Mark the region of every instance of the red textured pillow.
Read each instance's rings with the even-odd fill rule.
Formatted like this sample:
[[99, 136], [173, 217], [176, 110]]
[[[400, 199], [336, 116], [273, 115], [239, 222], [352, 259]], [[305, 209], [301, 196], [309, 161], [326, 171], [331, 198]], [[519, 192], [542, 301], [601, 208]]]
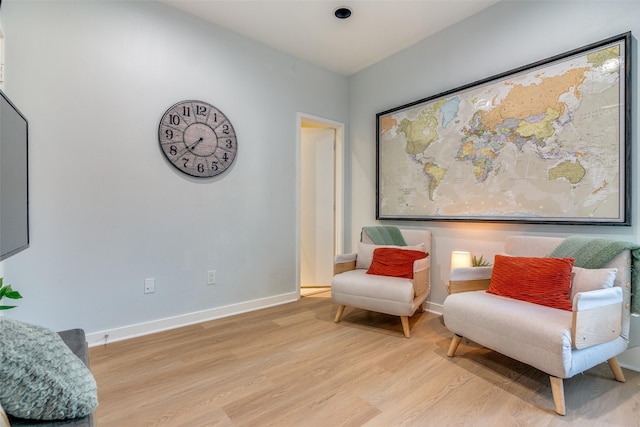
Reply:
[[425, 258], [428, 254], [422, 251], [394, 248], [376, 248], [373, 253], [373, 258], [367, 274], [382, 275], [387, 276], [400, 277], [413, 279], [413, 264], [415, 260]]
[[489, 288], [486, 292], [493, 294], [516, 299], [560, 309], [572, 311], [572, 304], [570, 298], [572, 271], [574, 258], [540, 258], [518, 257], [496, 255]]

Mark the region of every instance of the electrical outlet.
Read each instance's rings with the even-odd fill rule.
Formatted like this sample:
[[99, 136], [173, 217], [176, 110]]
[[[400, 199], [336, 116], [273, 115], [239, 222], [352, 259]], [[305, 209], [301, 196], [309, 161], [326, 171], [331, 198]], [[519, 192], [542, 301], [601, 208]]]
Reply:
[[207, 279], [207, 283], [208, 285], [212, 285], [216, 283], [216, 270], [209, 270], [208, 272]]
[[154, 293], [155, 291], [155, 279], [153, 278], [146, 278], [144, 284], [144, 292], [145, 294]]

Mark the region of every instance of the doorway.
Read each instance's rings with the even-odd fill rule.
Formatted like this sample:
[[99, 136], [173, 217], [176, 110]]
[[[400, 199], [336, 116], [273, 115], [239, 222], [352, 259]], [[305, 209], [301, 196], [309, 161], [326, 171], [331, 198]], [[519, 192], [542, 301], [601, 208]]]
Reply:
[[333, 262], [336, 254], [341, 253], [343, 248], [342, 225], [342, 194], [343, 182], [342, 165], [344, 124], [304, 114], [298, 114], [298, 136], [299, 168], [298, 187], [299, 191], [298, 228], [298, 286], [301, 296], [328, 291], [333, 275]]

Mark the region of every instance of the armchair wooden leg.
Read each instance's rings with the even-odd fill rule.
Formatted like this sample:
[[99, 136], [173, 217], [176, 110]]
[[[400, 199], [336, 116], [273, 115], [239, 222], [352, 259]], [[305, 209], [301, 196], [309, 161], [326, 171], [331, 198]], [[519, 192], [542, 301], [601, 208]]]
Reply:
[[402, 327], [403, 327], [404, 334], [406, 338], [410, 338], [410, 331], [409, 320], [408, 316], [401, 316]]
[[626, 380], [619, 364], [616, 357], [613, 357], [607, 361], [609, 365], [612, 370], [617, 381], [621, 382], [625, 382]]
[[564, 394], [563, 379], [558, 377], [550, 376], [550, 380], [553, 398], [555, 407], [555, 411], [560, 415], [565, 415], [566, 413]]
[[345, 309], [345, 305], [339, 305], [334, 322], [339, 322], [342, 316]]
[[450, 344], [447, 354], [448, 357], [453, 357], [461, 341], [462, 337], [462, 336], [455, 334]]

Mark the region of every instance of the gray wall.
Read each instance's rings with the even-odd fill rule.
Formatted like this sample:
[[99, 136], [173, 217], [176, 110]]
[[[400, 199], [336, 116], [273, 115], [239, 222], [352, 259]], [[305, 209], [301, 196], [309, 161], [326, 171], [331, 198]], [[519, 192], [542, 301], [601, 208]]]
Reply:
[[[350, 129], [351, 229], [347, 229], [345, 247], [354, 249], [361, 226], [375, 224], [375, 117], [376, 113], [439, 93], [629, 31], [636, 35], [640, 34], [640, 2], [586, 1], [504, 1], [350, 77]], [[637, 190], [632, 193], [632, 227], [566, 226], [428, 222], [394, 222], [402, 226], [429, 228], [433, 234], [432, 261], [432, 291], [429, 298], [430, 308], [438, 311], [447, 294], [446, 288], [449, 272], [451, 250], [465, 250], [491, 258], [503, 250], [504, 237], [514, 234], [565, 236], [571, 234], [593, 234], [637, 242], [640, 218], [637, 201]], [[632, 190], [637, 188], [637, 168], [639, 153], [637, 142], [638, 111], [636, 104], [640, 90], [637, 83], [638, 70], [635, 66], [633, 73], [633, 169]], [[635, 324], [636, 343], [640, 343], [640, 324]], [[634, 362], [640, 369], [640, 352]], [[634, 39], [633, 55], [638, 55]]]
[[[10, 316], [56, 329], [83, 327], [90, 333], [250, 302], [256, 307], [281, 299], [297, 299], [296, 211], [297, 112], [347, 122], [348, 91], [346, 78], [299, 60], [156, 2], [9, 1], [2, 4], [6, 49], [6, 92], [30, 121], [31, 248], [3, 262], [5, 279], [25, 295]], [[238, 135], [239, 151], [231, 171], [215, 179], [199, 180], [186, 177], [166, 162], [158, 146], [157, 131], [161, 115], [174, 103], [188, 98], [211, 102], [230, 118]], [[144, 278], [156, 278], [155, 294], [143, 295]], [[217, 270], [217, 285], [206, 286], [207, 270]]]

